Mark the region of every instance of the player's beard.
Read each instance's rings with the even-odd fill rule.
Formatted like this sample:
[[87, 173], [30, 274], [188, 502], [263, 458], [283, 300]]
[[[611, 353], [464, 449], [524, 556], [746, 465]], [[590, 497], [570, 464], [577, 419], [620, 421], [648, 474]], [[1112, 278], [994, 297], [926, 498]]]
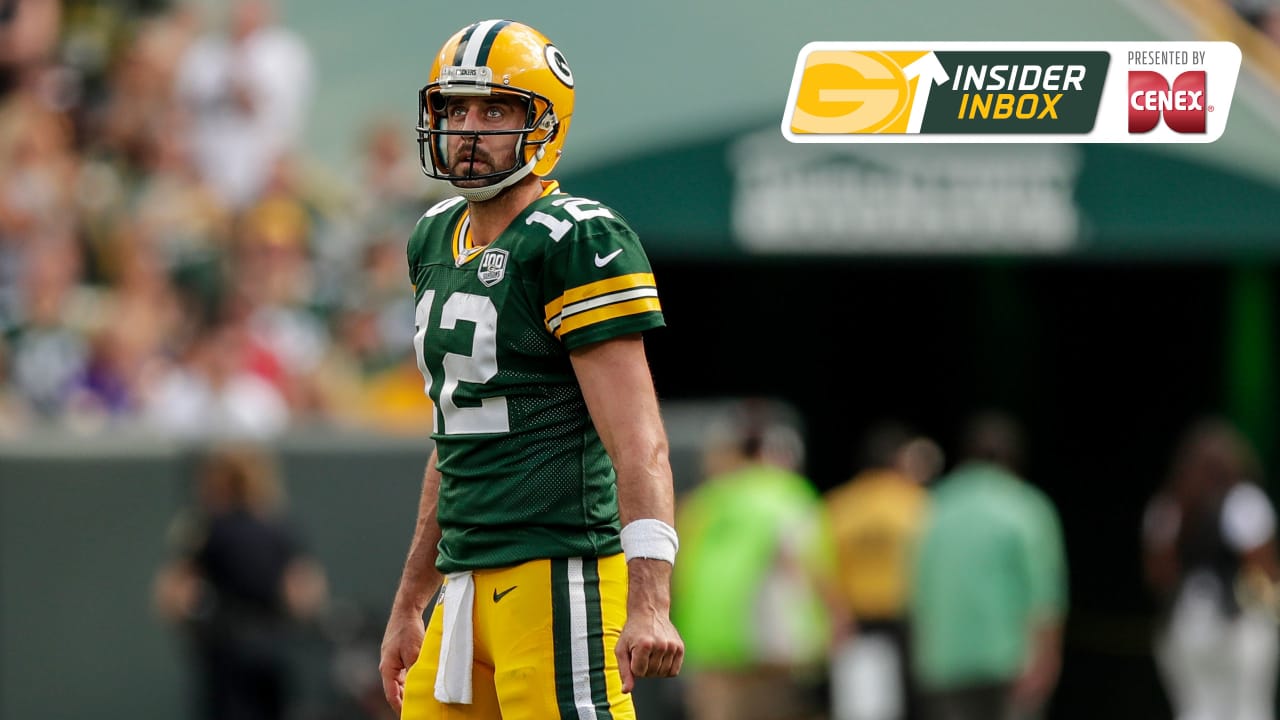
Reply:
[[[472, 176], [490, 174], [498, 171], [492, 155], [484, 149], [477, 147], [468, 147], [469, 143], [463, 143], [458, 149], [457, 154], [463, 156], [452, 164], [451, 172], [454, 176], [468, 178]], [[474, 179], [460, 179], [452, 181], [459, 187], [468, 188], [485, 187], [501, 180], [503, 176]]]

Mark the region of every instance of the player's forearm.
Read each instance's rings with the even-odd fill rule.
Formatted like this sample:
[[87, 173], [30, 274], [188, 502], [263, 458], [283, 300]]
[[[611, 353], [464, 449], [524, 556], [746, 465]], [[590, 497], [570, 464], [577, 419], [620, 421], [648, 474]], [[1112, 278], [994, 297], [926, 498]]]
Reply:
[[649, 437], [620, 439], [615, 462], [620, 522], [624, 526], [638, 519], [651, 518], [659, 520], [670, 525], [674, 525], [674, 497], [672, 476], [670, 468], [667, 442], [660, 431]]
[[670, 593], [672, 565], [663, 560], [636, 558], [628, 562], [628, 588], [627, 607], [629, 617], [641, 613], [665, 615], [670, 611]]
[[[674, 524], [674, 494], [666, 441], [655, 408], [652, 428], [657, 428], [647, 434], [642, 430], [627, 439], [619, 439], [616, 465], [620, 523], [623, 528], [638, 520], [654, 519], [670, 526]], [[642, 613], [665, 616], [669, 612], [672, 563], [655, 557], [631, 557], [628, 562], [628, 615], [634, 617]]]
[[401, 612], [419, 615], [425, 610], [425, 606], [442, 582], [442, 577], [435, 566], [441, 533], [437, 517], [437, 508], [441, 475], [436, 469], [436, 456], [433, 451], [425, 473], [414, 534], [406, 560], [392, 609], [393, 613]]
[[674, 494], [668, 444], [653, 383], [649, 372], [641, 338], [634, 335], [617, 338], [574, 351], [571, 356], [591, 418], [615, 467], [620, 521], [623, 528], [623, 545], [629, 561], [639, 558], [664, 559], [673, 562], [677, 543], [674, 531]]
[[421, 615], [430, 599], [442, 582], [442, 575], [435, 569], [436, 547], [440, 536], [438, 528], [433, 536], [416, 534], [408, 555], [393, 605], [392, 612]]
[[591, 417], [616, 469], [620, 520], [624, 526], [637, 519], [654, 518], [669, 524], [673, 523], [674, 505], [668, 443], [662, 423], [656, 394], [645, 357], [642, 341], [639, 336], [626, 336], [577, 350], [571, 356]]

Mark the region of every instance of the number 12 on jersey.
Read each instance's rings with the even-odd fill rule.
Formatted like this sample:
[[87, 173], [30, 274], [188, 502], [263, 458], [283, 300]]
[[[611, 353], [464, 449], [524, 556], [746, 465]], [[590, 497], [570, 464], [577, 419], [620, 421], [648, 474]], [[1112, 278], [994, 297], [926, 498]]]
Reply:
[[435, 416], [435, 432], [450, 435], [504, 433], [510, 430], [506, 396], [483, 398], [477, 406], [459, 407], [453, 398], [460, 382], [484, 384], [497, 375], [497, 309], [489, 297], [463, 292], [455, 292], [448, 297], [442, 308], [439, 324], [432, 332], [446, 332], [454, 330], [460, 321], [475, 324], [470, 354], [445, 353], [441, 359], [442, 377], [437, 377], [427, 366], [424, 343], [428, 333], [436, 291], [426, 289], [416, 308], [414, 341], [418, 366], [426, 382], [426, 393], [433, 398], [437, 398], [438, 412]]

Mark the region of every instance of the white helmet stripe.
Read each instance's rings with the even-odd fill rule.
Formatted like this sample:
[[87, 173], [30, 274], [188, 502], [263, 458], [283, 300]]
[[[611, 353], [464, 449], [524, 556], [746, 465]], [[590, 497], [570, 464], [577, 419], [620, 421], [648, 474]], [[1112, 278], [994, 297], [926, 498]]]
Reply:
[[494, 26], [507, 23], [500, 19], [495, 19], [482, 22], [470, 35], [464, 55], [459, 65], [466, 67], [477, 66], [481, 49], [492, 45], [492, 40], [487, 37], [494, 30]]

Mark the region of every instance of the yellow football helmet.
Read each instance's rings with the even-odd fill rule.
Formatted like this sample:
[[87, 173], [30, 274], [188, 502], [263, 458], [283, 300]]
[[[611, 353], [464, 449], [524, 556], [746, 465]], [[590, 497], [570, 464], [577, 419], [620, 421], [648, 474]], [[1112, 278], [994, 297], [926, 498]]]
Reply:
[[[574, 77], [564, 56], [543, 34], [525, 24], [496, 18], [472, 24], [453, 34], [436, 55], [427, 84], [419, 93], [419, 123], [417, 128], [423, 171], [430, 177], [450, 181], [495, 178], [499, 182], [482, 188], [457, 188], [458, 192], [472, 201], [489, 199], [531, 172], [541, 178], [549, 174], [558, 162], [572, 116], [574, 100]], [[515, 96], [527, 102], [527, 119], [522, 129], [495, 131], [449, 129], [445, 108], [449, 96], [480, 96], [500, 93]], [[450, 169], [446, 139], [452, 135], [497, 135], [520, 134], [514, 167], [481, 174], [460, 174]]]

